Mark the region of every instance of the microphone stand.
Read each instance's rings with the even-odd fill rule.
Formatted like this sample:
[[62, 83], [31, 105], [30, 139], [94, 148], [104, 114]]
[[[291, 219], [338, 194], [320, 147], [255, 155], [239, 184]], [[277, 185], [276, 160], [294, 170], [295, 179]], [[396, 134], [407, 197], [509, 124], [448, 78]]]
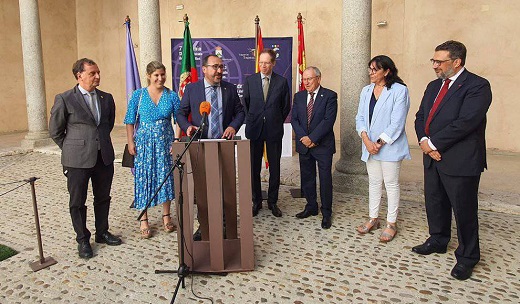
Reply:
[[180, 255], [179, 266], [177, 270], [155, 270], [155, 274], [168, 273], [177, 273], [178, 277], [178, 281], [171, 301], [170, 303], [174, 303], [180, 286], [184, 289], [185, 287], [185, 278], [191, 274], [204, 274], [225, 276], [228, 274], [224, 272], [202, 272], [190, 270], [190, 267], [185, 263], [184, 246], [185, 248], [183, 209], [183, 183], [184, 167], [185, 163], [181, 162], [182, 158], [188, 150], [195, 138], [200, 137], [206, 124], [203, 118], [201, 127], [197, 129], [197, 130], [185, 147], [181, 154], [177, 154], [175, 161], [168, 173], [149, 201], [147, 203], [145, 207], [138, 217], [138, 220], [140, 220], [149, 207], [152, 202], [169, 177], [173, 172], [176, 167], [179, 172], [179, 194], [177, 200], [179, 207], [179, 228], [181, 237], [179, 246], [180, 248]]

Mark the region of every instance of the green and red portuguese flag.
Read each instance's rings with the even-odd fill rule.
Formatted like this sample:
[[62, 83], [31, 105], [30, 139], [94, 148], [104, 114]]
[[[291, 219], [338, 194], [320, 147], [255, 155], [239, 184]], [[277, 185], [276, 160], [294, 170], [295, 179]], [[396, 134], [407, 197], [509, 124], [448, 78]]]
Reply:
[[198, 81], [197, 69], [196, 67], [191, 36], [189, 28], [189, 22], [185, 20], [184, 40], [182, 50], [182, 60], [179, 90], [178, 94], [181, 99], [183, 98], [185, 86], [189, 83]]

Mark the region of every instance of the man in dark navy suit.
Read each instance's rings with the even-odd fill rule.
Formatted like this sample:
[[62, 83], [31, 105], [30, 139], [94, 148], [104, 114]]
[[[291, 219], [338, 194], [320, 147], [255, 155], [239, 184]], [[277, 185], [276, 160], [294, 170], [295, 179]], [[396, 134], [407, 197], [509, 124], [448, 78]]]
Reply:
[[[202, 118], [199, 109], [201, 102], [206, 101], [211, 102], [211, 109], [208, 119], [208, 128], [202, 131], [202, 138], [223, 138], [232, 139], [243, 123], [245, 114], [236, 89], [236, 86], [228, 82], [222, 80], [224, 68], [221, 58], [215, 55], [209, 55], [203, 58], [202, 67], [204, 78], [195, 83], [191, 83], [187, 85], [176, 117], [178, 123], [183, 131], [189, 136], [193, 135], [201, 124]], [[191, 122], [187, 120], [190, 113], [192, 114]]]
[[271, 49], [264, 49], [259, 55], [259, 62], [260, 72], [247, 77], [243, 87], [246, 113], [246, 126], [245, 135], [250, 140], [253, 216], [257, 215], [262, 206], [262, 198], [260, 177], [263, 153], [265, 144], [269, 166], [268, 206], [274, 216], [281, 217], [282, 213], [277, 205], [280, 182], [280, 161], [282, 149], [282, 138], [284, 134], [283, 124], [290, 111], [290, 100], [289, 87], [287, 81], [284, 77], [273, 72], [273, 68], [276, 63], [276, 53]]
[[[209, 55], [203, 58], [202, 67], [204, 78], [195, 83], [191, 83], [187, 85], [178, 111], [176, 116], [177, 121], [181, 128], [188, 136], [192, 136], [202, 124], [202, 116], [199, 110], [200, 104], [204, 101], [210, 102], [211, 106], [210, 114], [207, 118], [207, 127], [203, 130], [201, 138], [208, 139], [232, 139], [243, 123], [245, 114], [237, 92], [236, 86], [228, 82], [222, 80], [224, 66], [221, 58], [215, 55]], [[197, 204], [198, 217], [200, 225], [198, 230], [194, 235], [194, 240], [209, 240], [208, 215], [205, 170], [206, 164], [201, 159], [203, 154], [202, 149], [195, 147], [190, 150], [191, 160], [199, 160], [193, 170], [193, 176], [196, 186], [194, 190], [194, 194]], [[188, 117], [191, 112], [191, 121], [188, 121]]]
[[333, 128], [337, 114], [337, 93], [333, 91], [320, 86], [321, 78], [321, 71], [315, 67], [308, 67], [303, 73], [303, 82], [306, 90], [295, 93], [291, 123], [295, 133], [296, 150], [299, 154], [300, 168], [302, 187], [307, 203], [304, 210], [296, 215], [297, 219], [318, 215], [318, 210], [316, 184], [316, 162], [319, 171], [322, 220], [321, 227], [328, 230], [332, 224], [332, 163], [333, 155], [336, 151], [335, 146], [335, 139]]
[[478, 190], [481, 173], [486, 167], [486, 146], [485, 141], [486, 115], [492, 100], [492, 95], [489, 81], [470, 72], [464, 68], [466, 57], [466, 48], [462, 43], [455, 41], [448, 41], [436, 47], [431, 63], [438, 78], [428, 84], [415, 120], [415, 130], [423, 153], [425, 202], [430, 236], [425, 243], [412, 248], [413, 252], [424, 255], [435, 253], [445, 253], [451, 236], [452, 210], [455, 216], [459, 244], [455, 252], [457, 263], [450, 274], [460, 280], [466, 280], [471, 276], [473, 268], [480, 261], [478, 213]]

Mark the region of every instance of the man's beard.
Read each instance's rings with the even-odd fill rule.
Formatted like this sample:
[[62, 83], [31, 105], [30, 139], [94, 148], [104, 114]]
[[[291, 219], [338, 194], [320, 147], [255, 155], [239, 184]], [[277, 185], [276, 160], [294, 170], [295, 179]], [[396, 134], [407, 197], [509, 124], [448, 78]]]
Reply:
[[445, 72], [442, 72], [442, 70], [438, 76], [439, 79], [444, 80], [445, 80], [450, 77], [454, 75], [455, 73], [453, 68], [452, 67], [450, 68]]

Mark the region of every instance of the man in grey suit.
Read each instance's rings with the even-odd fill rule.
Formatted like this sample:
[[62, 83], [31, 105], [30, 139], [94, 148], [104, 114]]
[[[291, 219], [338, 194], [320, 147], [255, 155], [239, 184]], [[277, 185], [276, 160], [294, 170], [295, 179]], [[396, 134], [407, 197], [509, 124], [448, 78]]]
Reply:
[[282, 149], [282, 140], [284, 133], [283, 124], [290, 111], [290, 100], [289, 87], [286, 79], [282, 76], [273, 72], [273, 68], [276, 63], [276, 53], [271, 49], [264, 49], [259, 55], [259, 65], [260, 71], [248, 77], [243, 86], [243, 93], [246, 112], [246, 125], [245, 136], [250, 139], [251, 159], [251, 168], [253, 212], [253, 216], [257, 215], [262, 206], [261, 182], [260, 178], [263, 152], [265, 144], [269, 166], [268, 206], [274, 216], [281, 217], [282, 213], [277, 205], [280, 182], [280, 161]]
[[69, 206], [73, 226], [78, 244], [79, 257], [87, 259], [94, 255], [89, 241], [91, 234], [86, 225], [87, 206], [85, 206], [89, 180], [91, 180], [94, 199], [94, 207], [96, 234], [95, 239], [96, 243], [105, 243], [109, 245], [121, 245], [121, 239], [111, 234], [108, 230], [108, 218], [111, 197], [110, 193], [114, 170], [114, 152], [110, 136], [115, 120], [115, 104], [111, 94], [96, 89], [100, 82], [100, 72], [96, 63], [90, 59], [84, 58], [74, 63], [72, 71], [78, 83], [74, 88], [63, 93], [56, 95], [54, 104], [52, 108], [49, 128], [50, 136], [62, 150], [61, 159], [64, 174], [67, 178], [67, 187], [70, 195]]

